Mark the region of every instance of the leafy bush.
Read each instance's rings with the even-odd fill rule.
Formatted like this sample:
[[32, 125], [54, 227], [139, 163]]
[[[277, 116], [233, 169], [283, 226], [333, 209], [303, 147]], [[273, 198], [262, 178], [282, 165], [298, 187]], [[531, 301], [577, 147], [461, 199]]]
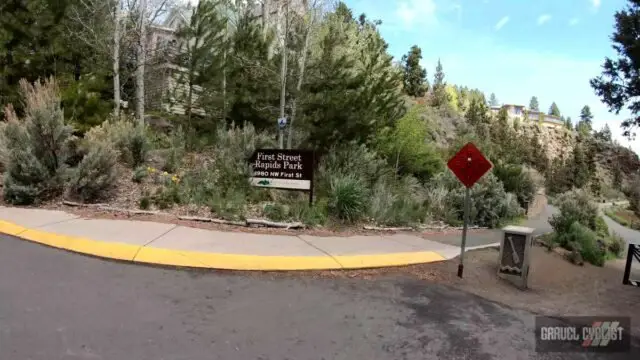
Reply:
[[517, 200], [520, 206], [525, 209], [529, 206], [535, 195], [536, 189], [534, 182], [529, 173], [524, 171], [523, 167], [518, 165], [507, 165], [498, 163], [494, 168], [493, 172], [498, 179], [502, 182], [506, 192], [512, 193], [517, 196]]
[[612, 233], [608, 239], [607, 246], [608, 250], [616, 257], [621, 258], [623, 255], [627, 246], [626, 242], [620, 235], [616, 233]]
[[118, 176], [116, 167], [118, 155], [112, 144], [104, 142], [95, 142], [90, 144], [88, 153], [73, 171], [69, 184], [69, 189], [72, 194], [77, 196], [84, 201], [92, 201], [100, 198], [115, 185]]
[[290, 206], [289, 213], [292, 219], [296, 221], [300, 221], [306, 225], [311, 227], [325, 224], [328, 218], [326, 201], [322, 200], [316, 200], [311, 207], [307, 201], [299, 201], [295, 202]]
[[353, 223], [363, 218], [366, 214], [369, 198], [369, 193], [366, 186], [361, 178], [351, 175], [337, 175], [331, 178], [331, 188], [328, 200], [328, 209], [330, 213], [335, 215], [338, 219]]
[[393, 128], [385, 128], [378, 136], [378, 147], [388, 160], [390, 164], [398, 173], [415, 175], [417, 177], [424, 180], [429, 178], [442, 170], [443, 166], [443, 162], [441, 157], [434, 145], [426, 141], [429, 134], [427, 123], [424, 119], [420, 118], [420, 111], [423, 107], [415, 106], [401, 118], [394, 123]]
[[374, 186], [371, 196], [371, 203], [369, 215], [376, 223], [381, 225], [398, 226], [410, 225], [421, 222], [425, 219], [425, 211], [424, 204], [426, 197], [426, 192], [417, 179], [411, 176], [406, 176], [397, 180], [394, 178], [382, 178]]
[[[515, 195], [505, 192], [502, 184], [495, 175], [489, 173], [474, 186], [470, 191], [471, 204], [469, 217], [471, 224], [493, 228], [497, 227], [507, 220], [515, 218], [523, 213], [523, 209], [519, 206]], [[455, 212], [456, 217], [459, 221], [463, 221], [464, 211], [464, 205], [465, 189], [461, 184], [447, 194], [447, 202]]]
[[275, 221], [282, 221], [286, 219], [287, 217], [287, 210], [283, 205], [279, 204], [268, 204], [264, 207], [263, 211], [265, 216], [269, 219]]
[[180, 167], [186, 151], [185, 136], [180, 126], [175, 132], [171, 134], [170, 141], [170, 146], [168, 150], [168, 154], [164, 164], [162, 170], [173, 173], [177, 171]]
[[367, 188], [371, 188], [380, 178], [387, 178], [393, 175], [394, 171], [390, 168], [385, 160], [380, 158], [376, 152], [370, 150], [364, 145], [359, 145], [355, 143], [349, 143], [338, 147], [334, 147], [322, 157], [319, 163], [317, 173], [317, 188], [319, 196], [327, 196], [331, 191], [331, 179], [335, 176], [346, 176], [350, 174], [356, 174]]
[[570, 250], [574, 250], [578, 251], [584, 260], [596, 266], [603, 266], [606, 259], [606, 251], [599, 245], [597, 233], [577, 221], [575, 221], [569, 226], [565, 232], [560, 233], [556, 233], [556, 242], [562, 246]]
[[150, 208], [151, 203], [151, 199], [147, 196], [144, 196], [140, 199], [139, 204], [139, 208], [143, 210], [146, 210]]
[[8, 161], [4, 182], [4, 197], [7, 202], [15, 204], [30, 204], [58, 194], [62, 191], [64, 179], [66, 175], [66, 143], [71, 138], [72, 128], [65, 124], [56, 85], [53, 79], [48, 80], [43, 83], [37, 82], [33, 85], [22, 79], [20, 83], [20, 91], [25, 105], [23, 121], [18, 121], [14, 113], [7, 116], [10, 121], [4, 129]]
[[85, 134], [85, 138], [90, 142], [97, 142], [104, 141], [112, 143], [119, 152], [120, 159], [134, 168], [145, 162], [149, 147], [149, 141], [146, 134], [147, 130], [146, 126], [138, 125], [135, 120], [124, 117], [120, 119], [113, 119], [105, 121], [100, 125], [92, 128]]
[[135, 168], [133, 175], [132, 180], [137, 183], [141, 183], [148, 175], [149, 173], [148, 169], [142, 166]]
[[592, 201], [591, 197], [584, 190], [573, 190], [563, 194], [556, 199], [554, 203], [559, 209], [559, 214], [553, 215], [550, 221], [550, 223], [556, 233], [561, 234], [568, 232], [573, 223], [577, 222], [585, 226], [589, 229], [595, 231], [597, 230], [598, 207]]
[[605, 238], [609, 237], [609, 229], [607, 224], [602, 216], [598, 216], [596, 217], [595, 228], [596, 234], [601, 238]]

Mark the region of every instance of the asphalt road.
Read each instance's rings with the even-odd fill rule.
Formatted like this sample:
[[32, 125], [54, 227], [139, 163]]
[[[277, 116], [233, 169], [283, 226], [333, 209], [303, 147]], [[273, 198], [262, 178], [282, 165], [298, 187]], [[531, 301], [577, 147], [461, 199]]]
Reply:
[[[258, 274], [173, 270], [107, 261], [69, 253], [0, 235], [0, 360], [106, 359], [123, 360], [173, 360], [254, 359], [258, 360], [383, 359], [474, 359], [585, 359], [575, 354], [561, 354], [547, 357], [534, 353], [533, 316], [529, 313], [504, 307], [470, 294], [437, 285], [400, 278], [374, 280], [298, 278]], [[637, 353], [617, 357], [601, 355], [602, 359], [638, 359]]]

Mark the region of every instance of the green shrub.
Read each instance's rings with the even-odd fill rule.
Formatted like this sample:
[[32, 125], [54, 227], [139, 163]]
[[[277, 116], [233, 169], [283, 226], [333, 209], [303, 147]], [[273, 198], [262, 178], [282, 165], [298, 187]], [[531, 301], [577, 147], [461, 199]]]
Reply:
[[124, 117], [120, 119], [113, 119], [105, 121], [100, 125], [92, 128], [85, 134], [85, 138], [90, 142], [106, 141], [112, 143], [118, 151], [121, 160], [134, 168], [142, 164], [146, 159], [149, 148], [149, 141], [147, 137], [147, 127], [139, 124], [133, 119]]
[[292, 219], [303, 223], [308, 226], [312, 227], [320, 225], [324, 225], [327, 221], [328, 214], [327, 213], [327, 205], [325, 200], [316, 200], [311, 207], [307, 201], [298, 201], [293, 203], [290, 207], [289, 212]]
[[330, 214], [334, 215], [339, 219], [348, 222], [355, 222], [361, 219], [366, 215], [366, 211], [368, 206], [369, 196], [366, 185], [360, 178], [352, 175], [337, 175], [331, 178], [330, 193], [328, 199], [328, 209]]
[[421, 106], [414, 106], [401, 118], [394, 123], [393, 128], [385, 128], [378, 136], [378, 148], [383, 155], [389, 160], [390, 164], [398, 173], [414, 175], [420, 179], [425, 180], [440, 172], [443, 168], [443, 161], [435, 146], [431, 143], [426, 141], [429, 136], [428, 122], [420, 117]]
[[6, 171], [4, 179], [4, 198], [8, 203], [26, 205], [58, 195], [62, 190], [66, 175], [67, 143], [71, 137], [72, 127], [65, 125], [56, 85], [53, 79], [48, 80], [43, 83], [37, 82], [32, 85], [23, 79], [20, 83], [20, 91], [25, 105], [24, 110], [24, 118], [20, 122], [14, 114], [9, 115], [9, 121], [4, 130], [4, 135], [6, 142], [7, 158]]
[[69, 184], [69, 189], [72, 194], [77, 196], [84, 201], [92, 201], [104, 197], [108, 191], [112, 189], [116, 182], [118, 176], [116, 167], [118, 154], [112, 144], [104, 142], [90, 143], [88, 153], [73, 171]]
[[163, 165], [162, 170], [172, 173], [176, 172], [181, 167], [182, 163], [184, 157], [186, 152], [185, 135], [180, 126], [176, 131], [171, 134], [170, 140], [170, 144], [165, 162]]
[[208, 200], [211, 211], [219, 217], [225, 219], [235, 220], [244, 218], [244, 213], [247, 201], [245, 192], [240, 191], [229, 191], [223, 196], [217, 193], [216, 193]]
[[425, 218], [425, 206], [426, 192], [417, 179], [411, 176], [406, 176], [398, 180], [391, 178], [382, 178], [375, 184], [371, 196], [371, 201], [369, 215], [378, 225], [401, 226], [411, 225], [422, 222]]
[[156, 207], [162, 210], [170, 208], [176, 203], [180, 203], [180, 199], [177, 187], [165, 187], [163, 186], [156, 189], [154, 194], [152, 200]]
[[607, 244], [608, 251], [616, 257], [621, 258], [626, 250], [627, 244], [625, 240], [618, 234], [614, 232], [610, 235], [608, 239]]
[[[500, 226], [504, 221], [513, 219], [523, 214], [523, 210], [519, 206], [515, 195], [506, 193], [501, 182], [490, 172], [474, 186], [470, 191], [470, 196], [471, 202], [469, 218], [471, 224], [493, 228]], [[456, 217], [459, 221], [463, 221], [465, 189], [462, 185], [460, 185], [448, 193], [446, 202], [455, 211]]]
[[138, 166], [134, 171], [133, 175], [132, 180], [137, 183], [141, 183], [148, 175], [149, 174], [148, 169], [142, 166]]
[[536, 189], [535, 184], [529, 173], [524, 171], [523, 167], [519, 165], [507, 165], [498, 163], [493, 169], [493, 173], [503, 184], [505, 191], [516, 195], [519, 204], [524, 210], [529, 206], [535, 195]]
[[267, 204], [263, 210], [264, 215], [270, 220], [275, 221], [284, 221], [287, 217], [287, 209], [283, 205], [279, 204]]
[[567, 249], [576, 249], [584, 260], [596, 266], [603, 266], [606, 259], [606, 251], [599, 245], [597, 234], [592, 230], [577, 221], [576, 221], [567, 228], [567, 231], [560, 233], [556, 233], [556, 242]]
[[605, 238], [609, 237], [609, 229], [607, 224], [602, 216], [598, 216], [596, 217], [595, 228], [596, 234], [601, 238]]
[[559, 214], [553, 215], [550, 222], [555, 232], [559, 234], [566, 233], [574, 222], [577, 222], [596, 232], [597, 228], [598, 207], [592, 201], [591, 197], [584, 190], [573, 190], [563, 194], [556, 199], [554, 203], [559, 209]]
[[376, 152], [372, 151], [365, 146], [354, 143], [349, 143], [344, 145], [330, 149], [320, 160], [316, 174], [318, 196], [325, 197], [331, 192], [331, 181], [334, 176], [346, 176], [350, 174], [356, 174], [367, 188], [372, 188], [375, 182], [382, 178], [386, 178], [393, 176], [394, 172], [384, 159], [380, 158]]
[[150, 208], [151, 203], [151, 199], [147, 196], [144, 196], [140, 199], [139, 204], [139, 208], [142, 210], [146, 210]]

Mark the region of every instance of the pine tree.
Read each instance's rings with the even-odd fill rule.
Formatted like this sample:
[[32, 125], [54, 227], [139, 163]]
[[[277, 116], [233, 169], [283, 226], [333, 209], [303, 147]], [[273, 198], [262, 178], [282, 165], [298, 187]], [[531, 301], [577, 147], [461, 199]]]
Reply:
[[591, 170], [590, 172], [587, 156], [583, 144], [577, 143], [573, 150], [570, 166], [571, 171], [572, 175], [572, 185], [577, 188], [583, 188], [588, 182], [591, 176]]
[[184, 105], [188, 131], [193, 131], [192, 117], [195, 109], [206, 109], [210, 115], [213, 109], [218, 109], [222, 108], [220, 100], [221, 94], [222, 75], [225, 65], [223, 57], [228, 45], [224, 37], [228, 20], [220, 12], [221, 2], [214, 0], [200, 0], [190, 19], [190, 23], [180, 28], [177, 33], [180, 44], [178, 63], [187, 70], [181, 73], [175, 91], [174, 98]]
[[[322, 34], [318, 40], [318, 55], [309, 60], [307, 81], [302, 90], [306, 92], [305, 99], [301, 105], [312, 146], [321, 149], [326, 149], [338, 143], [353, 141], [367, 143], [381, 130], [390, 126], [403, 115], [404, 106], [401, 94], [398, 90], [402, 85], [402, 74], [395, 69], [392, 63], [392, 58], [386, 51], [388, 44], [383, 40], [375, 23], [363, 18], [364, 24], [352, 20], [345, 24], [344, 17], [334, 14], [329, 14], [323, 25]], [[351, 43], [359, 43], [355, 50]]]
[[561, 115], [561, 113], [556, 103], [554, 102], [553, 102], [550, 107], [550, 108], [548, 112], [549, 115], [554, 116], [560, 117]]
[[595, 137], [606, 142], [611, 142], [612, 140], [612, 134], [608, 124], [605, 124], [601, 131], [597, 132], [596, 131]]
[[489, 101], [490, 106], [495, 107], [499, 105], [498, 99], [494, 93], [491, 93]]
[[573, 130], [573, 125], [571, 117], [567, 117], [565, 120], [565, 127], [570, 130]]
[[274, 40], [274, 33], [269, 31], [265, 33], [261, 24], [255, 17], [245, 13], [237, 19], [234, 31], [230, 37], [230, 51], [229, 68], [227, 72], [227, 91], [229, 98], [229, 112], [226, 119], [228, 123], [242, 124], [246, 122], [250, 123], [258, 130], [272, 129], [274, 125], [274, 120], [277, 116], [277, 111], [272, 104], [277, 103], [280, 86], [279, 78], [273, 74], [278, 74], [278, 59], [270, 57], [271, 45]]
[[86, 68], [92, 64], [91, 51], [87, 51], [85, 46], [74, 41], [66, 32], [71, 25], [66, 14], [72, 0], [2, 0], [0, 7], [0, 51], [0, 93], [7, 103], [13, 103], [19, 113], [22, 109], [18, 94], [18, 83], [23, 78], [29, 81], [46, 78], [53, 75], [73, 81], [78, 81], [82, 75], [89, 72]]
[[480, 99], [476, 97], [472, 97], [470, 101], [468, 110], [465, 114], [465, 118], [468, 124], [472, 126], [477, 127], [481, 125], [489, 123], [488, 110], [484, 102]]
[[423, 97], [428, 88], [428, 84], [426, 83], [427, 71], [420, 65], [420, 61], [422, 58], [421, 49], [417, 45], [413, 45], [407, 55], [402, 56], [403, 80], [404, 90], [407, 95], [417, 97]]
[[534, 111], [539, 111], [539, 104], [538, 100], [536, 96], [533, 96], [530, 100], [529, 106], [529, 110]]
[[442, 65], [440, 60], [438, 60], [434, 76], [433, 87], [433, 106], [440, 106], [448, 103], [448, 96], [446, 92], [446, 87], [445, 89], [446, 84], [444, 80], [445, 76]]
[[587, 134], [591, 132], [592, 130], [592, 124], [593, 116], [591, 112], [589, 105], [585, 105], [581, 110], [580, 117], [580, 121], [578, 125], [578, 130], [582, 133]]

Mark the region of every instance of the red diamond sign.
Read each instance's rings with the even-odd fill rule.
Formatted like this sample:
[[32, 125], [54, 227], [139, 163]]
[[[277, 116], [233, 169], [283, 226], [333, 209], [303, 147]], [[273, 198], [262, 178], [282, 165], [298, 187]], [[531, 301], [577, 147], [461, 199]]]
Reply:
[[491, 162], [485, 158], [481, 151], [472, 143], [468, 143], [448, 161], [448, 167], [464, 185], [468, 188], [472, 187], [484, 174], [492, 168]]

